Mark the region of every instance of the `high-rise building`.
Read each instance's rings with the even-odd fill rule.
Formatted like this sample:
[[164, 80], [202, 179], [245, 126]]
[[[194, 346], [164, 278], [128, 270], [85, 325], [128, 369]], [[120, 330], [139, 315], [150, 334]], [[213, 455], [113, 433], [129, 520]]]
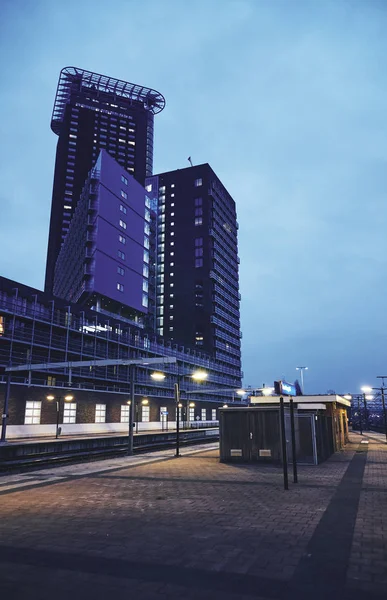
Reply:
[[101, 150], [98, 158], [86, 181], [56, 262], [53, 291], [55, 296], [73, 303], [78, 303], [106, 314], [120, 315], [140, 325], [144, 323], [143, 318], [148, 311], [149, 297], [149, 263], [154, 263], [154, 256], [150, 259], [150, 224], [151, 220], [150, 201], [146, 196], [144, 187], [105, 151]]
[[240, 297], [239, 290], [237, 230], [238, 226], [234, 201], [208, 163], [153, 176], [147, 179], [146, 188], [150, 195], [158, 195], [157, 283], [156, 293], [157, 319], [157, 333], [165, 339], [196, 349], [201, 349], [221, 362], [226, 368], [240, 373], [241, 364]]
[[154, 115], [162, 110], [165, 105], [164, 97], [157, 91], [138, 85], [72, 67], [67, 67], [61, 70], [50, 127], [58, 136], [49, 235], [45, 287], [46, 292], [52, 293], [56, 260], [69, 228], [70, 222], [79, 199], [86, 179], [98, 156], [100, 149], [104, 149], [140, 183], [144, 185], [145, 177], [152, 175], [153, 161], [153, 137]]

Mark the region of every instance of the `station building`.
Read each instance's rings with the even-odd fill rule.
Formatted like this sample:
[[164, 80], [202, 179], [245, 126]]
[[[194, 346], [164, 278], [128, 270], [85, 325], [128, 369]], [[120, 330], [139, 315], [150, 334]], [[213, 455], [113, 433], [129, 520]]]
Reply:
[[[167, 341], [146, 329], [144, 324], [127, 316], [111, 315], [74, 304], [0, 276], [0, 409], [3, 413], [6, 382], [5, 367], [32, 364], [42, 364], [41, 370], [25, 370], [12, 373], [7, 428], [7, 437], [51, 435], [56, 417], [55, 403], [46, 399], [51, 394], [61, 403], [59, 420], [63, 434], [118, 432], [127, 431], [129, 416], [130, 368], [123, 365], [75, 368], [71, 370], [44, 368], [44, 363], [109, 359], [142, 359], [168, 356], [177, 358], [177, 363], [160, 367], [166, 375], [164, 382], [156, 382], [150, 377], [154, 367], [144, 365], [135, 369], [135, 398], [138, 429], [160, 429], [167, 426], [174, 427], [176, 420], [174, 394], [174, 385], [180, 377], [181, 385], [181, 420], [187, 425], [218, 422], [218, 409], [225, 403], [236, 402], [235, 391], [242, 385], [240, 368], [227, 367], [201, 350], [193, 350], [180, 344]], [[208, 381], [198, 384], [190, 377], [199, 368], [208, 374]], [[64, 397], [72, 395], [72, 402], [65, 402]]]

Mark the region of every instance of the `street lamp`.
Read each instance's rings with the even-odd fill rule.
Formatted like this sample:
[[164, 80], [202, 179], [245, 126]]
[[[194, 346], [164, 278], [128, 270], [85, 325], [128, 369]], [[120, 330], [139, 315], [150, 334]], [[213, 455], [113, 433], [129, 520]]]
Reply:
[[[47, 401], [52, 401], [56, 400], [56, 439], [58, 439], [59, 435], [59, 424], [60, 404], [61, 396], [58, 396], [58, 398], [51, 394], [50, 394], [46, 396]], [[71, 402], [73, 399], [73, 397], [70, 393], [63, 397], [66, 402]]]
[[[181, 382], [184, 378], [183, 374], [178, 375], [178, 381], [174, 385], [175, 408], [176, 414], [176, 451], [175, 456], [178, 457], [180, 456], [180, 421], [179, 408], [183, 407], [180, 401], [181, 387]], [[207, 379], [208, 375], [205, 371], [201, 370], [195, 370], [190, 376], [193, 380], [198, 382], [203, 381]], [[189, 403], [187, 402], [187, 425], [188, 423], [188, 408], [196, 406], [194, 402]]]
[[374, 389], [378, 389], [381, 393], [382, 404], [383, 414], [384, 426], [386, 438], [386, 444], [387, 442], [387, 418], [385, 400], [385, 393], [384, 380], [387, 376], [377, 376], [378, 379], [382, 379], [382, 384], [381, 388], [372, 388]]
[[295, 369], [300, 371], [301, 381], [301, 389], [303, 395], [304, 393], [304, 385], [303, 372], [309, 369], [308, 368], [307, 366], [299, 366]]
[[[139, 414], [139, 402], [135, 402], [136, 418], [136, 433], [138, 433]], [[141, 402], [142, 407], [143, 406], [147, 406], [149, 404], [149, 400], [147, 398], [143, 398]]]
[[[368, 429], [367, 406], [365, 401], [374, 399], [373, 398], [373, 396], [369, 393], [372, 392], [372, 388], [369, 386], [363, 386], [362, 385], [361, 390], [363, 392], [364, 412], [365, 425], [365, 429]], [[361, 424], [361, 417], [359, 413], [360, 420], [360, 424]], [[358, 410], [359, 408], [359, 398], [358, 400]], [[360, 430], [361, 428], [362, 429], [361, 425], [360, 426]], [[362, 430], [361, 429], [361, 434], [362, 434]]]
[[164, 373], [160, 372], [154, 372], [151, 374], [151, 378], [156, 381], [165, 381], [163, 380], [167, 377], [166, 376]]

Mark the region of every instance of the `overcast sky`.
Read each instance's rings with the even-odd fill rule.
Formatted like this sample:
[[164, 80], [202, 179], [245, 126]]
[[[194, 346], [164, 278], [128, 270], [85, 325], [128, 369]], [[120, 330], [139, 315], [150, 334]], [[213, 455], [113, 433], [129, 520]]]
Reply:
[[2, 0], [0, 11], [0, 59], [2, 74], [0, 88], [0, 274], [37, 288], [43, 288], [56, 139], [49, 127], [59, 72], [65, 66], [75, 66], [157, 89], [166, 97], [166, 109], [155, 118], [155, 173], [188, 166], [187, 156], [196, 164], [208, 161], [238, 204], [244, 385], [272, 384], [275, 378], [295, 379], [297, 365], [308, 365], [304, 391], [313, 393], [357, 391], [361, 384], [376, 384], [375, 376], [387, 374], [386, 348], [387, 260], [386, 222], [387, 212], [387, 1], [381, 0], [112, 0]]

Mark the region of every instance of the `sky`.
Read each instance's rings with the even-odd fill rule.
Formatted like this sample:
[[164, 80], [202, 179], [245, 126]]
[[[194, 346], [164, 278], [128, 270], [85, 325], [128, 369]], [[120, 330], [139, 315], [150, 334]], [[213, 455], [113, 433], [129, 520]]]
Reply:
[[60, 69], [75, 66], [156, 89], [166, 97], [166, 109], [155, 117], [155, 173], [189, 166], [188, 155], [195, 164], [208, 162], [236, 201], [239, 225], [240, 278], [244, 385], [270, 385], [277, 379], [295, 380], [298, 366], [306, 366], [305, 393], [358, 392], [361, 385], [377, 385], [376, 375], [386, 375], [387, 221], [387, 35], [387, 3], [383, 0], [109, 0], [2, 0], [0, 11], [0, 208], [0, 275], [43, 289], [54, 163], [57, 137], [49, 128]]

